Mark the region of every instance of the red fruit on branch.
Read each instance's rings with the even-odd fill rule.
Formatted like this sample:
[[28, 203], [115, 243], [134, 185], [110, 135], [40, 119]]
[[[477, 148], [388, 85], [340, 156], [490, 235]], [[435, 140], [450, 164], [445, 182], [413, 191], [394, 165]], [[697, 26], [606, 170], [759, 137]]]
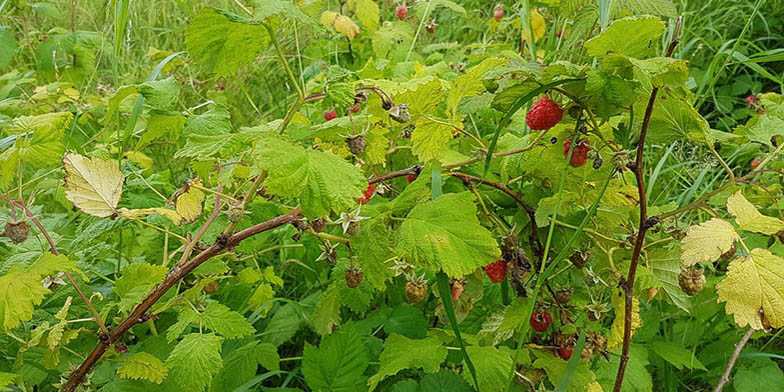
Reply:
[[405, 2], [401, 4], [399, 4], [396, 8], [395, 13], [397, 18], [400, 20], [404, 20], [406, 17], [408, 13], [408, 9], [406, 4]]
[[460, 280], [453, 280], [451, 286], [451, 293], [453, 302], [457, 302], [464, 289], [464, 283]]
[[504, 16], [504, 11], [503, 6], [502, 4], [498, 4], [494, 7], [494, 11], [493, 14], [494, 18], [497, 22], [501, 22]]
[[406, 180], [410, 183], [414, 182], [417, 179], [418, 175], [416, 174], [410, 174], [406, 176]]
[[375, 191], [375, 188], [374, 184], [369, 184], [368, 188], [364, 191], [363, 192], [363, 196], [357, 199], [358, 203], [362, 205], [366, 205], [373, 196]]
[[526, 122], [530, 129], [535, 130], [546, 130], [551, 128], [560, 122], [563, 117], [563, 111], [558, 104], [553, 101], [548, 97], [545, 96], [538, 99], [531, 107], [526, 116]]
[[490, 264], [485, 267], [485, 271], [487, 275], [493, 283], [500, 283], [506, 279], [507, 271], [507, 263], [503, 260], [498, 260]]
[[751, 162], [750, 167], [751, 165], [751, 169], [755, 169], [763, 162], [758, 158], [754, 158]]
[[573, 353], [574, 349], [575, 348], [564, 346], [563, 345], [558, 347], [558, 355], [563, 359], [568, 361], [571, 357]]
[[546, 311], [540, 312], [536, 311], [532, 313], [530, 320], [530, 324], [533, 329], [538, 332], [544, 332], [549, 327], [552, 322], [552, 318], [550, 314]]
[[354, 103], [349, 109], [350, 112], [353, 113], [358, 113], [361, 109], [361, 103]]
[[[589, 153], [591, 149], [587, 140], [580, 140], [574, 148], [572, 154], [569, 164], [573, 167], [580, 167], [584, 165], [587, 161]], [[568, 140], [564, 142], [564, 157], [568, 157], [569, 151], [571, 147], [571, 141]]]
[[326, 121], [330, 121], [338, 117], [337, 112], [333, 110], [334, 111], [326, 111], [323, 113], [323, 117]]
[[750, 107], [755, 105], [757, 102], [757, 96], [755, 95], [750, 95], [745, 98], [746, 103], [750, 106]]

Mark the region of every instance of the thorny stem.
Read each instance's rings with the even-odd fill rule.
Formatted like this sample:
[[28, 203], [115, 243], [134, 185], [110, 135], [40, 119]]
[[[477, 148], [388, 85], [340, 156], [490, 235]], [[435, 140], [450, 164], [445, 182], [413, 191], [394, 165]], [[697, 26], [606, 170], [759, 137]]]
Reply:
[[[637, 185], [640, 207], [639, 227], [630, 263], [628, 274], [625, 280], [621, 279], [619, 283], [625, 294], [624, 329], [622, 351], [613, 391], [620, 392], [629, 357], [631, 338], [633, 294], [636, 272], [645, 238], [646, 232], [650, 225], [648, 220], [646, 194], [644, 182], [643, 158], [647, 133], [659, 88], [653, 86], [642, 122], [639, 140], [637, 144], [637, 151], [633, 169]], [[667, 57], [671, 56], [677, 44], [683, 18], [679, 16], [672, 39], [667, 51]]]
[[741, 339], [736, 345], [733, 353], [721, 378], [715, 388], [713, 392], [721, 392], [725, 384], [729, 381], [730, 375], [735, 364], [741, 352], [755, 330], [751, 326]]
[[[109, 333], [97, 310], [89, 299], [84, 293], [74, 279], [70, 272], [65, 271], [64, 273], [67, 279], [92, 314], [94, 321], [98, 324], [100, 331], [104, 334]], [[57, 248], [49, 234], [40, 222], [24, 204], [18, 200], [14, 200], [5, 195], [0, 194], [0, 198], [4, 199], [11, 205], [15, 204], [21, 208], [46, 239], [50, 247], [52, 252], [55, 256], [59, 255]]]

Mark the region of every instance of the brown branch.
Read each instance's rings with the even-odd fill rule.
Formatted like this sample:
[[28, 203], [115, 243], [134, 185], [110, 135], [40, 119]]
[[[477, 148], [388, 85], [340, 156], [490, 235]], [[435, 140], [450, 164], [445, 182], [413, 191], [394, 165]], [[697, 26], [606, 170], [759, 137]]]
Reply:
[[221, 207], [220, 193], [222, 192], [222, 185], [219, 185], [212, 213], [202, 226], [197, 234], [189, 241], [184, 250], [180, 259], [177, 264], [180, 265], [184, 263], [190, 255], [193, 249], [210, 226], [214, 221], [220, 211]]
[[139, 323], [144, 322], [149, 318], [148, 311], [167, 291], [189, 273], [209, 259], [237, 245], [242, 241], [252, 236], [281, 226], [292, 222], [301, 217], [301, 210], [298, 208], [288, 213], [250, 227], [226, 237], [219, 237], [216, 242], [183, 264], [174, 266], [163, 280], [132, 310], [128, 316], [107, 335], [102, 335], [99, 342], [93, 350], [77, 369], [71, 375], [68, 381], [62, 389], [63, 392], [73, 392], [84, 379], [104, 353], [108, 350], [112, 343], [119, 340], [130, 328]]
[[535, 221], [535, 209], [525, 202], [518, 193], [514, 192], [501, 183], [462, 173], [456, 172], [450, 172], [450, 175], [459, 178], [465, 182], [474, 182], [489, 186], [499, 190], [503, 192], [515, 200], [518, 204], [524, 208], [530, 219], [532, 229], [529, 238], [531, 249], [537, 257], [541, 257], [543, 250], [542, 244], [539, 239]]
[[414, 166], [412, 167], [392, 172], [369, 179], [368, 182], [369, 184], [373, 184], [390, 180], [395, 178], [414, 174], [417, 175], [421, 172], [423, 166]]
[[[656, 219], [649, 221], [647, 214], [647, 205], [644, 181], [643, 158], [647, 133], [659, 87], [653, 87], [651, 93], [642, 122], [640, 135], [637, 147], [636, 157], [633, 168], [638, 190], [640, 210], [639, 226], [630, 263], [628, 274], [625, 280], [621, 279], [620, 283], [625, 295], [624, 330], [622, 352], [613, 390], [615, 392], [621, 391], [624, 376], [629, 357], [631, 338], [633, 303], [633, 292], [636, 272], [644, 242], [647, 229], [656, 223]], [[667, 57], [671, 56], [677, 44], [683, 17], [679, 17], [674, 31], [672, 40], [667, 51]]]
[[715, 388], [713, 392], [721, 392], [725, 384], [729, 381], [730, 375], [735, 364], [741, 352], [755, 330], [751, 326], [741, 339], [736, 345], [733, 353], [721, 378]]
[[[10, 204], [13, 209], [14, 203], [21, 208], [46, 239], [52, 252], [56, 256], [60, 255], [57, 248], [48, 232], [40, 222], [24, 204], [20, 201], [12, 199], [5, 195], [0, 194], [0, 198], [4, 199]], [[68, 271], [64, 271], [66, 278], [85, 304], [93, 316], [94, 321], [97, 323], [102, 333], [109, 333], [101, 318], [99, 313], [90, 300], [84, 293]]]

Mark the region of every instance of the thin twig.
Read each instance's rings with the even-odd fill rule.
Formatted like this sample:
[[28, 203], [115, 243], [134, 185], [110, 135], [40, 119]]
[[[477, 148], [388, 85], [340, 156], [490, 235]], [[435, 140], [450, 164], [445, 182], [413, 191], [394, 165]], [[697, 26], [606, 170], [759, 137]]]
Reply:
[[735, 349], [721, 378], [715, 388], [713, 392], [721, 392], [725, 384], [729, 381], [730, 375], [735, 364], [741, 352], [755, 330], [750, 327], [739, 342], [736, 344]]
[[213, 223], [221, 209], [221, 199], [222, 185], [219, 184], [212, 213], [209, 217], [204, 223], [198, 233], [189, 241], [184, 250], [180, 259], [177, 264], [180, 265], [184, 263], [190, 255], [193, 249], [207, 230], [212, 223]]
[[[643, 158], [647, 133], [659, 88], [653, 86], [642, 122], [633, 171], [635, 175], [639, 197], [640, 211], [639, 226], [631, 259], [628, 274], [625, 280], [621, 279], [620, 283], [625, 295], [624, 330], [622, 352], [613, 390], [615, 392], [621, 391], [626, 368], [628, 362], [631, 339], [633, 294], [636, 273], [647, 230], [654, 222], [649, 222], [647, 214], [647, 205], [644, 178]], [[682, 17], [679, 17], [667, 53], [667, 57], [671, 56], [678, 43], [678, 39], [682, 23]]]

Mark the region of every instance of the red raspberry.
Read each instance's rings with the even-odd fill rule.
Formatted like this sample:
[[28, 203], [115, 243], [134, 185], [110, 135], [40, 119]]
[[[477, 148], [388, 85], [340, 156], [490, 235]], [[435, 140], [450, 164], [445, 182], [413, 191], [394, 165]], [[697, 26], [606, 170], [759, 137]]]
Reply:
[[550, 98], [545, 96], [536, 101], [526, 115], [526, 122], [530, 129], [535, 130], [546, 130], [551, 128], [561, 121], [563, 114], [563, 110], [554, 102]]
[[490, 264], [485, 267], [485, 271], [487, 275], [493, 283], [499, 283], [506, 279], [507, 269], [507, 263], [503, 260], [498, 260]]
[[363, 192], [363, 197], [358, 198], [357, 200], [359, 204], [363, 205], [367, 204], [372, 197], [373, 197], [375, 189], [374, 184], [369, 184], [368, 188], [364, 191]]
[[350, 112], [354, 113], [358, 113], [361, 109], [361, 103], [354, 103], [349, 109]]
[[403, 4], [399, 4], [396, 8], [395, 13], [396, 13], [396, 17], [400, 20], [404, 20], [406, 17], [408, 13], [408, 9], [406, 3], [404, 2]]
[[334, 111], [327, 111], [323, 113], [323, 116], [326, 121], [330, 121], [338, 117], [336, 111], [332, 110]]
[[417, 179], [418, 175], [416, 174], [410, 174], [406, 176], [406, 180], [410, 183], [414, 182]]
[[745, 98], [746, 103], [750, 106], [754, 106], [757, 102], [757, 96], [753, 95], [750, 95]]
[[530, 324], [533, 329], [538, 332], [544, 332], [549, 327], [552, 322], [552, 319], [549, 313], [545, 311], [541, 312], [536, 311], [532, 313], [530, 320]]
[[451, 285], [451, 293], [453, 302], [457, 302], [464, 289], [464, 285], [462, 281], [458, 280], [454, 280]]
[[[578, 141], [578, 144], [574, 148], [570, 161], [570, 165], [575, 168], [583, 166], [587, 161], [589, 151], [591, 150], [589, 144], [587, 140]], [[568, 157], [568, 154], [571, 146], [571, 142], [567, 139], [564, 143], [564, 157]]]
[[751, 166], [752, 169], [756, 169], [762, 162], [760, 159], [756, 158], [754, 158], [751, 162], [750, 166]]
[[503, 4], [497, 4], [494, 8], [494, 12], [493, 14], [494, 18], [497, 22], [501, 22], [504, 16]]
[[567, 347], [562, 345], [558, 347], [558, 353], [561, 358], [567, 361], [569, 360], [573, 353], [574, 349], [575, 348]]

